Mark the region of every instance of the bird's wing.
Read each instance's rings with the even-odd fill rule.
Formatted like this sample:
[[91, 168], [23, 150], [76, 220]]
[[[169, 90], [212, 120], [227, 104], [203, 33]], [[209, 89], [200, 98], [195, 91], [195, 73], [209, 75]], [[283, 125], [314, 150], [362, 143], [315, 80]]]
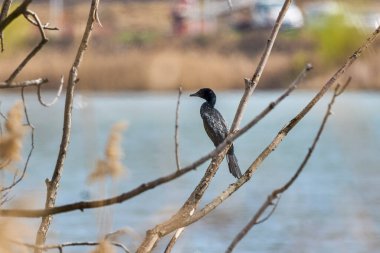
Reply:
[[228, 131], [226, 123], [221, 114], [214, 108], [211, 110], [204, 111], [204, 112], [202, 116], [205, 129], [208, 135], [213, 142], [215, 146], [219, 144], [226, 138]]

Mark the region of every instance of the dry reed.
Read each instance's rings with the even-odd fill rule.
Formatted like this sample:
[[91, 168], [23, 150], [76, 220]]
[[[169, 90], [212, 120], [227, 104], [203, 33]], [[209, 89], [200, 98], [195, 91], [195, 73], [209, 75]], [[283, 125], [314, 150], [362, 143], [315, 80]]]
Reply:
[[21, 244], [14, 242], [20, 242], [31, 236], [30, 230], [24, 225], [19, 222], [17, 222], [13, 219], [0, 219], [0, 252], [3, 253], [24, 253], [30, 252], [27, 247]]
[[112, 244], [108, 241], [106, 240], [102, 240], [98, 246], [90, 253], [114, 253], [116, 252]]
[[6, 122], [5, 123], [5, 132], [0, 137], [0, 170], [14, 162], [21, 160], [22, 140], [25, 133], [25, 128], [23, 125], [22, 121], [24, 113], [23, 110], [23, 106], [21, 102], [19, 102], [13, 106], [8, 113]]
[[113, 179], [115, 179], [121, 175], [125, 170], [123, 165], [121, 161], [123, 154], [121, 147], [122, 132], [126, 129], [127, 125], [125, 122], [119, 122], [114, 125], [111, 130], [106, 147], [105, 152], [105, 158], [97, 161], [96, 169], [89, 175], [88, 180], [91, 183], [95, 181], [102, 180], [109, 175]]

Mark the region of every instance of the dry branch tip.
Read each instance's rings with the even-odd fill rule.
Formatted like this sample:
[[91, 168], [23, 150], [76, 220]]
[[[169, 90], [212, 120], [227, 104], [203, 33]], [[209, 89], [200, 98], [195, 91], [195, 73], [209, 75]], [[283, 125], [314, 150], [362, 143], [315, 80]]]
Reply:
[[58, 90], [56, 95], [52, 101], [53, 102], [47, 103], [45, 103], [42, 98], [41, 91], [41, 85], [43, 84], [38, 85], [37, 96], [38, 94], [38, 99], [41, 105], [47, 107], [49, 107], [53, 105], [57, 102], [59, 97], [60, 97], [63, 87], [64, 81], [64, 77], [62, 74], [60, 81]]

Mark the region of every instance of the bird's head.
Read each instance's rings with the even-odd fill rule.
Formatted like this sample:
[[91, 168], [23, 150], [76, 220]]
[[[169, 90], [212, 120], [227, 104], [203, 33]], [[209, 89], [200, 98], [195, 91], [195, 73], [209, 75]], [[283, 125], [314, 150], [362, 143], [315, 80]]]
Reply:
[[199, 97], [205, 99], [205, 100], [213, 105], [215, 104], [216, 100], [216, 96], [214, 92], [209, 88], [203, 88], [199, 90], [195, 93], [189, 95]]

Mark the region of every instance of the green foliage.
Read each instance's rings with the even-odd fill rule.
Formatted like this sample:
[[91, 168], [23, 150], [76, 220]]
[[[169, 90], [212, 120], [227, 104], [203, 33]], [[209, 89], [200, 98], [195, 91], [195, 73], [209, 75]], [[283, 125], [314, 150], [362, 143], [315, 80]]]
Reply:
[[[28, 38], [30, 37], [30, 30], [36, 29], [33, 26], [28, 23], [23, 16], [19, 16], [18, 18], [14, 20], [11, 24], [8, 25], [4, 31], [4, 39], [5, 49], [8, 51], [16, 51], [21, 48], [26, 46], [28, 42]], [[12, 7], [9, 13], [10, 13], [18, 6], [12, 6]]]
[[319, 59], [326, 63], [326, 66], [335, 64], [340, 62], [353, 52], [360, 44], [364, 40], [365, 36], [358, 30], [348, 18], [342, 15], [336, 15], [334, 16], [330, 16], [325, 18], [317, 24], [313, 24], [310, 29], [311, 36], [317, 45], [317, 52]]

